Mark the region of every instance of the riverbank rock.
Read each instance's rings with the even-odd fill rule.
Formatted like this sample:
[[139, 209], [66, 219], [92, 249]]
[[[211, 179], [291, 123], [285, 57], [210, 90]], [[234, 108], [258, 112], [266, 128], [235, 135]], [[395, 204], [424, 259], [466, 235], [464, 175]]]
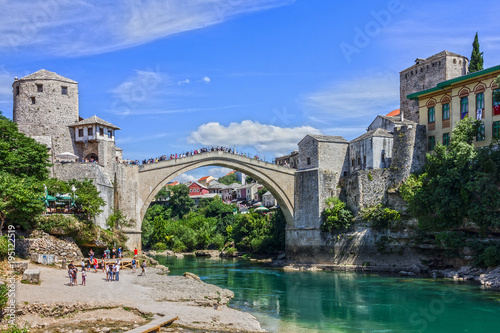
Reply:
[[478, 279], [481, 284], [487, 288], [500, 289], [500, 267], [497, 267], [497, 268], [487, 273], [481, 274]]
[[27, 258], [34, 254], [49, 255], [53, 255], [59, 258], [64, 257], [74, 259], [83, 258], [82, 252], [71, 237], [67, 237], [60, 239], [50, 235], [40, 230], [35, 230], [24, 239], [16, 239], [16, 253], [22, 257]]
[[484, 269], [475, 267], [467, 266], [463, 266], [458, 269], [432, 270], [430, 273], [433, 278], [440, 278], [438, 277], [448, 278], [459, 281], [475, 281], [487, 288], [496, 289], [500, 289], [500, 267]]
[[194, 252], [197, 257], [220, 257], [221, 253], [220, 251], [216, 250], [199, 250]]
[[185, 272], [183, 275], [183, 277], [191, 279], [198, 281], [201, 281], [200, 277], [194, 274], [189, 272]]

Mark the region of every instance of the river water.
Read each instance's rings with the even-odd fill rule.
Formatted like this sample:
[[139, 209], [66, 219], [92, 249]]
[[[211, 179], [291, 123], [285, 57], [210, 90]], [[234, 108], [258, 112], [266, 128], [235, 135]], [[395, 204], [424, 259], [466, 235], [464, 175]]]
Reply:
[[260, 264], [244, 260], [228, 259], [212, 259], [191, 257], [180, 259], [158, 256], [156, 260], [169, 267], [172, 275], [181, 275], [186, 271], [199, 275], [203, 281], [232, 290], [235, 295], [229, 306], [247, 312], [255, 316], [267, 331], [292, 333], [335, 332], [351, 333], [356, 332], [412, 333], [419, 332], [439, 333], [458, 332], [500, 332], [500, 293], [481, 289], [477, 284], [417, 278], [405, 278], [386, 275], [345, 272], [285, 272], [280, 269], [265, 267]]

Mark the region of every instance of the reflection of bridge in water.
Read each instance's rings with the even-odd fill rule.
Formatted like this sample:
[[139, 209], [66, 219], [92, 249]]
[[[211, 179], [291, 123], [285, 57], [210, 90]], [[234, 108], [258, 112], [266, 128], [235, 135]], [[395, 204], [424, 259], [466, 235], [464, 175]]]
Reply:
[[250, 176], [266, 187], [276, 199], [282, 210], [286, 218], [288, 225], [293, 225], [294, 196], [295, 178], [295, 170], [271, 163], [235, 154], [218, 151], [214, 151], [189, 156], [176, 159], [172, 159], [139, 166], [138, 171], [138, 180], [140, 207], [140, 221], [143, 218], [149, 205], [159, 190], [176, 177], [191, 170], [206, 166], [217, 166], [224, 167], [236, 170]]

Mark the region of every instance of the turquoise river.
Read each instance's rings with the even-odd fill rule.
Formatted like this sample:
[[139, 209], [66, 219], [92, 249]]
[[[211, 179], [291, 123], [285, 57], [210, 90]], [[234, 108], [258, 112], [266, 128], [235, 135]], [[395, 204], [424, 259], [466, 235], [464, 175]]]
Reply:
[[172, 275], [181, 275], [186, 271], [199, 275], [203, 281], [232, 290], [235, 296], [229, 305], [234, 308], [251, 313], [258, 319], [264, 329], [270, 332], [304, 333], [321, 332], [371, 332], [398, 333], [409, 332], [448, 333], [467, 332], [471, 333], [488, 332], [500, 332], [500, 292], [484, 290], [472, 283], [457, 283], [447, 280], [437, 280], [418, 278], [406, 278], [386, 275], [345, 272], [285, 272], [280, 269], [266, 267], [260, 264], [244, 260], [212, 259], [189, 257], [182, 259], [157, 256], [158, 260], [169, 267]]

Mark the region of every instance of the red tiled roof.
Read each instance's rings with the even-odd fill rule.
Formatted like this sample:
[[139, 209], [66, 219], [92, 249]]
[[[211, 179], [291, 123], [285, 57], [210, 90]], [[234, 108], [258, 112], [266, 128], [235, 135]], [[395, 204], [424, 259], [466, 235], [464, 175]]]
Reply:
[[166, 186], [174, 186], [180, 183], [177, 181], [173, 181], [175, 182], [171, 182], [165, 185]]
[[395, 109], [397, 110], [394, 110], [387, 114], [386, 116], [390, 116], [390, 117], [399, 115], [400, 113], [400, 109]]
[[199, 181], [201, 181], [209, 178], [210, 177], [212, 176], [206, 176], [199, 179]]
[[230, 175], [236, 172], [234, 170], [230, 172], [225, 175], [226, 176]]

